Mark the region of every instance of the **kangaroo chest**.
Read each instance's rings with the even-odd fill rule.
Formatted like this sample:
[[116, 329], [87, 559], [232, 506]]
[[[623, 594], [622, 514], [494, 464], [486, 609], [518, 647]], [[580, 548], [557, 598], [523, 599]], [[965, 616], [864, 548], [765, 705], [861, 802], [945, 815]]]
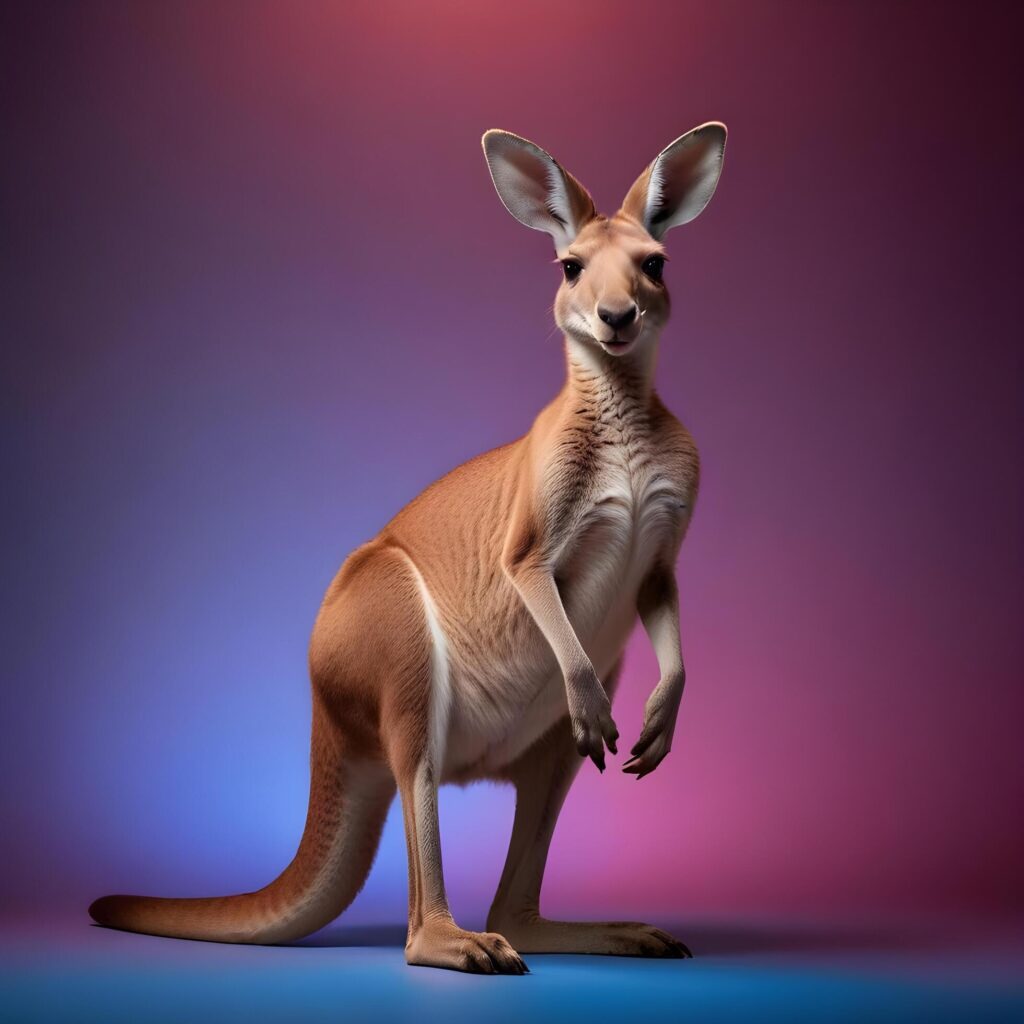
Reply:
[[640, 583], [659, 553], [671, 552], [690, 505], [685, 482], [674, 470], [672, 459], [660, 450], [656, 436], [628, 423], [595, 436], [585, 486], [580, 488], [558, 560], [557, 576], [570, 619], [586, 639], [603, 647], [603, 640], [613, 645], [623, 642], [635, 618], [635, 596]]

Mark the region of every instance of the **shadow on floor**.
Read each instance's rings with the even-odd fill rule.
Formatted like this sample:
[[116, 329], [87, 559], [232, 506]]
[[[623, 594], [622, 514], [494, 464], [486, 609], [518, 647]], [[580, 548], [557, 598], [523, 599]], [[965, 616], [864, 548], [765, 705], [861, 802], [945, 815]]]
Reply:
[[[811, 925], [752, 923], [699, 922], [659, 923], [662, 927], [685, 942], [697, 956], [727, 957], [777, 953], [803, 954], [869, 951], [878, 952], [928, 948], [934, 944], [926, 935], [893, 928], [852, 928], [848, 925], [831, 927], [826, 923]], [[336, 924], [290, 945], [320, 947], [404, 947], [406, 936], [405, 924], [375, 925], [352, 925]]]
[[330, 926], [303, 939], [288, 944], [290, 945], [308, 947], [391, 947], [404, 948], [406, 940], [406, 924], [362, 925], [345, 925], [339, 924]]

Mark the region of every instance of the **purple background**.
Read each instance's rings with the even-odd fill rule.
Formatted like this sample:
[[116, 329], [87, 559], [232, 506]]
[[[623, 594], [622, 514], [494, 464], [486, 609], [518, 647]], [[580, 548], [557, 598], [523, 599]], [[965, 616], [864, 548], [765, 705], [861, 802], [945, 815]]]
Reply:
[[[342, 559], [424, 486], [460, 461], [520, 434], [561, 383], [562, 354], [548, 314], [558, 276], [548, 239], [510, 220], [491, 187], [478, 140], [487, 127], [509, 128], [552, 150], [611, 213], [645, 163], [676, 136], [708, 118], [725, 120], [731, 132], [722, 185], [701, 219], [668, 235], [674, 315], [663, 340], [658, 387], [699, 441], [705, 466], [700, 505], [679, 566], [689, 681], [673, 755], [646, 780], [583, 769], [557, 834], [545, 892], [549, 911], [643, 914], [788, 908], [1005, 909], [1022, 901], [1022, 633], [1020, 263], [1019, 25], [985, 6], [798, 4], [616, 4], [374, 4], [6, 5], [2, 16], [3, 190], [3, 785], [3, 907], [84, 907], [108, 890], [197, 896], [258, 887], [291, 857], [304, 819], [308, 755], [307, 638], [321, 596]], [[480, 919], [498, 878], [511, 818], [511, 792], [486, 786], [443, 793], [446, 875], [457, 916]], [[404, 847], [393, 812], [374, 874], [349, 919], [402, 921], [406, 911]], [[643, 635], [634, 639], [615, 717], [631, 742], [657, 669]]]

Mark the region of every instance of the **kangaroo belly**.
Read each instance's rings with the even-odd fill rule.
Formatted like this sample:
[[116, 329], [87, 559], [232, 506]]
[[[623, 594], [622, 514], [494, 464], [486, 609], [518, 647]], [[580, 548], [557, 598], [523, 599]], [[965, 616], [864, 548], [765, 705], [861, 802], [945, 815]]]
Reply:
[[510, 762], [566, 712], [564, 687], [554, 654], [511, 585], [506, 600], [489, 610], [489, 621], [484, 625], [471, 621], [475, 629], [453, 624], [452, 631], [458, 639], [448, 646], [452, 656], [451, 681], [453, 695], [445, 760], [445, 776], [456, 781], [488, 776]]
[[[470, 779], [495, 772], [515, 759], [567, 713], [564, 682], [552, 651], [515, 592], [510, 590], [509, 601], [490, 622], [491, 635], [479, 638], [479, 645], [460, 644], [452, 674], [456, 698], [452, 710], [445, 769], [449, 777]], [[636, 620], [636, 594], [650, 558], [636, 536], [637, 523], [630, 512], [610, 505], [582, 523], [577, 541], [568, 550], [556, 576], [567, 615], [599, 676], [605, 679], [622, 654]]]

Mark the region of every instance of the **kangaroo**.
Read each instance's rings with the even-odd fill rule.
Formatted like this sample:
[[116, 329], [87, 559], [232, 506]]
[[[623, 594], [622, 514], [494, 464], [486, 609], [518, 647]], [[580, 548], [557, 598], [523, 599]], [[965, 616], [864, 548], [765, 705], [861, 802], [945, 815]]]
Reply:
[[[351, 904], [371, 869], [390, 802], [399, 792], [410, 868], [406, 963], [490, 974], [524, 974], [523, 953], [561, 952], [661, 957], [689, 957], [687, 946], [658, 928], [635, 922], [561, 922], [541, 916], [539, 889], [560, 808], [584, 757], [605, 771], [605, 749], [616, 755], [618, 735], [610, 710], [625, 646], [639, 614], [656, 654], [660, 678], [646, 703], [642, 732], [622, 770], [642, 779], [669, 753], [684, 683], [675, 564], [698, 494], [699, 460], [694, 440], [652, 390], [658, 340], [669, 315], [663, 236], [701, 213], [716, 188], [724, 158], [726, 127], [711, 121], [674, 140], [645, 168], [611, 218], [598, 213], [589, 192], [544, 149], [508, 131], [488, 130], [481, 141], [494, 186], [507, 210], [525, 226], [551, 234], [563, 272], [553, 309], [566, 349], [567, 380], [522, 438], [469, 460], [431, 485], [346, 560], [323, 597], [308, 649], [312, 696], [311, 779], [306, 824], [296, 855], [278, 878], [256, 892], [213, 898], [102, 897], [88, 911], [100, 925], [157, 935], [224, 942], [274, 944], [295, 940], [328, 924]], [[517, 788], [514, 824], [504, 870], [482, 934], [461, 929], [450, 914], [443, 878], [438, 816], [439, 784], [501, 779]]]

